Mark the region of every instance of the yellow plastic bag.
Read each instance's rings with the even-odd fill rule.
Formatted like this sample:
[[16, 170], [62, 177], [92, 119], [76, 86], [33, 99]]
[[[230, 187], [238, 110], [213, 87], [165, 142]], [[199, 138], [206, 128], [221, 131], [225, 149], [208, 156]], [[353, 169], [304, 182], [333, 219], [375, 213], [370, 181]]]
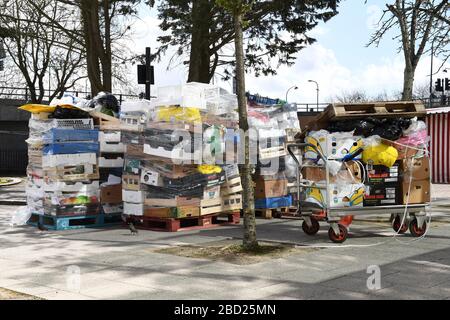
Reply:
[[[39, 104], [27, 104], [17, 108], [34, 114], [41, 113], [51, 113], [55, 110], [56, 106], [52, 106]], [[60, 105], [60, 107], [65, 108], [73, 109], [77, 109], [77, 108], [71, 105]]]
[[205, 174], [209, 174], [220, 173], [222, 172], [222, 168], [220, 166], [208, 165], [199, 165], [197, 169], [200, 173]]
[[371, 163], [374, 165], [383, 165], [389, 168], [393, 166], [398, 157], [398, 152], [394, 147], [381, 143], [379, 144], [373, 145], [365, 147], [362, 154], [362, 158], [363, 162], [367, 163]]
[[170, 122], [179, 121], [193, 123], [197, 123], [202, 121], [201, 116], [199, 109], [195, 108], [187, 108], [172, 106], [167, 107], [162, 107], [158, 108], [157, 115], [157, 121], [161, 121]]

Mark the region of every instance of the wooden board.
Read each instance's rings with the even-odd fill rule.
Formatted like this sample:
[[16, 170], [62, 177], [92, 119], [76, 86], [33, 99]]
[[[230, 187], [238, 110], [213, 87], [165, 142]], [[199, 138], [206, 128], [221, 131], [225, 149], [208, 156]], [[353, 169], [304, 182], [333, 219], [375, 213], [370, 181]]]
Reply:
[[119, 119], [105, 114], [100, 112], [92, 111], [94, 112], [90, 112], [91, 116], [98, 121], [99, 129], [102, 130], [121, 130], [120, 121]]

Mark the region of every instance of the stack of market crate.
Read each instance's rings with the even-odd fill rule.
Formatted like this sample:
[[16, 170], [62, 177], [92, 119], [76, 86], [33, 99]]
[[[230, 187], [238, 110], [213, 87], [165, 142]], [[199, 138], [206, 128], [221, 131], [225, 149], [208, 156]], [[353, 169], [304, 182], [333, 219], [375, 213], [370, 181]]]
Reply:
[[144, 200], [145, 184], [141, 182], [141, 169], [142, 163], [146, 160], [152, 160], [143, 152], [144, 142], [143, 130], [151, 111], [151, 105], [149, 101], [145, 100], [124, 102], [121, 107], [120, 119], [121, 135], [121, 142], [125, 145], [124, 165], [122, 179], [122, 190], [123, 210], [124, 216], [133, 218], [136, 220], [144, 215]]
[[[103, 215], [99, 214], [99, 171], [97, 160], [99, 150], [98, 131], [94, 129], [93, 119], [86, 113], [79, 111], [71, 111], [61, 112], [62, 107], [57, 107], [54, 112], [34, 112], [29, 123], [30, 130], [29, 147], [28, 184], [27, 189], [28, 205], [32, 213], [29, 224], [48, 229], [59, 230], [103, 226], [105, 222]], [[63, 114], [67, 115], [73, 112], [84, 117], [79, 119], [51, 118]]]
[[[148, 117], [142, 124], [139, 119], [143, 118], [131, 113], [121, 115], [124, 126], [135, 126], [134, 134], [127, 137], [127, 148], [123, 186], [124, 209], [127, 219], [132, 219], [137, 227], [154, 230], [167, 231], [175, 231], [194, 228], [202, 228], [238, 222], [242, 205], [241, 187], [240, 178], [233, 159], [231, 165], [226, 166], [223, 157], [225, 153], [226, 139], [235, 147], [234, 129], [238, 128], [236, 97], [215, 86], [197, 83], [189, 83], [184, 85], [158, 88], [158, 99], [152, 101], [147, 113]], [[134, 210], [126, 209], [132, 202]], [[232, 130], [231, 137], [228, 137], [228, 130]]]
[[251, 128], [256, 129], [257, 144], [257, 165], [255, 177], [255, 205], [256, 213], [265, 218], [270, 219], [274, 216], [281, 216], [284, 212], [288, 213], [292, 205], [292, 195], [288, 188], [288, 183], [296, 179], [296, 167], [288, 155], [286, 148], [287, 142], [291, 141], [300, 129], [297, 113], [297, 109], [296, 105], [279, 105], [255, 108], [251, 108], [249, 112], [249, 124]]
[[120, 221], [121, 214], [123, 213], [122, 192], [122, 178], [124, 162], [125, 145], [121, 141], [121, 128], [119, 119], [99, 112], [90, 112], [95, 120], [99, 130], [99, 156], [98, 160], [100, 176], [100, 194], [101, 208], [106, 217], [112, 221]]

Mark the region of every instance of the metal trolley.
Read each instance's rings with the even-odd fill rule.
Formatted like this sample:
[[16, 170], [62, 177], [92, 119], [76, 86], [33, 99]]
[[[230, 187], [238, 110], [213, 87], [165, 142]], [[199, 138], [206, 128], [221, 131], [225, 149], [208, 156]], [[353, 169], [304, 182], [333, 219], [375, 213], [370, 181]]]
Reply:
[[[327, 158], [320, 152], [316, 146], [308, 143], [296, 143], [287, 145], [287, 150], [298, 166], [297, 171], [297, 196], [296, 203], [298, 215], [303, 219], [302, 228], [305, 233], [312, 236], [317, 234], [320, 228], [319, 221], [325, 221], [329, 223], [330, 227], [328, 233], [329, 239], [335, 243], [342, 243], [347, 239], [348, 233], [348, 228], [353, 220], [353, 216], [366, 216], [388, 214], [391, 216], [392, 224], [394, 231], [400, 234], [407, 232], [408, 228], [413, 237], [420, 237], [425, 234], [428, 226], [426, 214], [429, 204], [394, 205], [390, 206], [356, 207], [334, 207], [330, 206], [330, 194], [329, 190], [330, 180], [329, 166], [327, 164]], [[319, 206], [315, 203], [304, 201], [302, 195], [304, 195], [306, 189], [311, 188], [311, 181], [303, 179], [302, 172], [302, 168], [309, 167], [319, 167], [326, 171], [326, 179], [325, 184], [315, 184], [314, 188], [326, 190], [326, 206]], [[323, 166], [303, 164], [303, 155], [307, 147], [312, 148], [319, 156], [323, 161]]]

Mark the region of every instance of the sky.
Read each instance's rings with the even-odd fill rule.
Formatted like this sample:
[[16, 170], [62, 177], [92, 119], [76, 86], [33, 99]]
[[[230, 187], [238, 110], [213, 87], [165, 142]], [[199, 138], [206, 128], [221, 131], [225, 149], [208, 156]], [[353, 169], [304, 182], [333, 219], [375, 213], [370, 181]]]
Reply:
[[[372, 96], [384, 93], [392, 95], [402, 91], [404, 62], [403, 54], [398, 51], [399, 43], [392, 39], [397, 32], [389, 33], [378, 47], [366, 46], [374, 31], [385, 6], [386, 0], [368, 0], [366, 4], [361, 0], [343, 0], [339, 8], [339, 14], [326, 23], [322, 23], [307, 34], [317, 39], [316, 43], [303, 49], [298, 53], [295, 65], [290, 67], [280, 66], [277, 76], [261, 77], [256, 78], [251, 74], [246, 74], [246, 88], [249, 93], [284, 99], [289, 88], [296, 85], [300, 89], [290, 91], [288, 99], [290, 102], [307, 103], [316, 103], [316, 85], [307, 81], [314, 80], [319, 83], [320, 93], [320, 102], [328, 102], [334, 97], [356, 90], [361, 90]], [[139, 13], [140, 19], [132, 27], [132, 40], [130, 45], [136, 53], [143, 53], [147, 45], [154, 51], [158, 47], [157, 36], [162, 35], [156, 9], [141, 6]], [[176, 48], [172, 48], [155, 66], [155, 86], [175, 85], [184, 83], [187, 78], [187, 67], [180, 64], [180, 59], [170, 62]], [[416, 86], [429, 85], [430, 63], [430, 56], [423, 56], [416, 71]], [[223, 82], [217, 77], [216, 82], [225, 89], [232, 91], [232, 82]], [[440, 64], [437, 58], [434, 73]], [[434, 77], [443, 76], [439, 74]]]

